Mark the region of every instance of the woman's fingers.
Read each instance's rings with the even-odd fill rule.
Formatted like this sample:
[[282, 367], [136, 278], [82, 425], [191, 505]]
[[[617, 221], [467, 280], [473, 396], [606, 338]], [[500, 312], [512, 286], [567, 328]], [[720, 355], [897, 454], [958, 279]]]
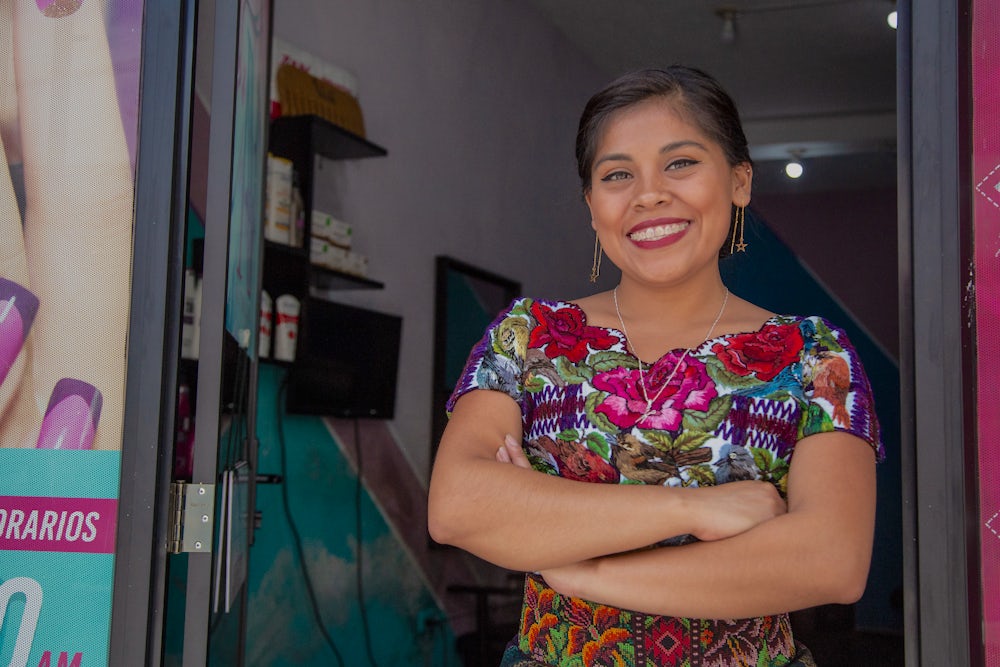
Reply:
[[118, 103], [101, 2], [14, 0], [14, 65], [26, 195], [24, 237], [30, 285], [40, 301], [32, 338], [36, 400], [52, 414], [60, 412], [49, 401], [61, 378], [84, 381], [104, 398], [98, 403], [79, 393], [65, 399], [103, 407], [81, 416], [81, 421], [101, 419], [93, 448], [120, 447], [130, 270], [133, 183], [131, 168]]
[[[32, 395], [30, 378], [26, 379], [25, 371], [30, 357], [29, 333], [33, 326], [39, 302], [30, 289], [23, 240], [21, 218], [6, 162], [0, 170], [0, 239], [4, 239], [0, 246], [0, 447], [24, 446], [29, 427], [35, 427], [39, 419]], [[4, 143], [0, 137], [0, 156], [4, 153]]]
[[527, 469], [531, 469], [531, 465], [520, 443], [511, 435], [507, 434], [505, 437], [502, 449], [506, 455], [508, 461], [517, 467]]
[[498, 448], [495, 457], [498, 462], [513, 465], [520, 468], [531, 469], [531, 465], [518, 441], [512, 435], [507, 434], [504, 439], [504, 443]]

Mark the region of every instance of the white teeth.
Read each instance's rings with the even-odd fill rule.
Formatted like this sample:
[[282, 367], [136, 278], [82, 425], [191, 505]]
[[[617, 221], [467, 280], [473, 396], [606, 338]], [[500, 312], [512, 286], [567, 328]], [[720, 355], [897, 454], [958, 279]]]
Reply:
[[632, 240], [639, 241], [656, 241], [672, 234], [676, 234], [685, 229], [688, 224], [687, 222], [679, 222], [669, 224], [656, 226], [647, 228], [628, 235]]

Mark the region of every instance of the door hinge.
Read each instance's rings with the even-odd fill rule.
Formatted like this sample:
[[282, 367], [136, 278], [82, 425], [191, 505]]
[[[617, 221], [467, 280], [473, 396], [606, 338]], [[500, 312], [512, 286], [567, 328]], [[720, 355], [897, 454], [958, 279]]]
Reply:
[[169, 511], [170, 521], [167, 543], [167, 551], [174, 554], [187, 552], [200, 553], [210, 553], [214, 522], [215, 484], [172, 483], [170, 487]]

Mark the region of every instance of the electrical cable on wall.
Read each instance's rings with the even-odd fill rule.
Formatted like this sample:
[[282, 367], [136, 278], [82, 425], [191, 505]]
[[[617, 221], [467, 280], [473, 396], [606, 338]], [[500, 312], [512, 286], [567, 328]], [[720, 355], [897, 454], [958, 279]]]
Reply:
[[338, 665], [345, 667], [343, 659], [335, 643], [326, 628], [322, 617], [309, 571], [304, 558], [304, 552], [300, 534], [291, 513], [288, 495], [288, 476], [286, 456], [286, 446], [283, 428], [283, 404], [289, 378], [286, 374], [279, 388], [276, 398], [276, 411], [281, 470], [283, 481], [281, 485], [283, 509], [293, 536], [293, 544], [296, 556], [301, 568], [311, 608], [317, 627], [336, 658]]
[[354, 418], [354, 438], [356, 461], [355, 510], [357, 544], [356, 571], [358, 605], [360, 612], [368, 660], [371, 667], [379, 667], [373, 656], [367, 610], [364, 599], [363, 576], [363, 560], [362, 515], [361, 505], [362, 497], [362, 450], [360, 442], [360, 433], [359, 418]]
[[444, 623], [437, 623], [434, 630], [435, 636], [439, 636], [441, 641], [441, 667], [448, 667], [450, 662], [449, 657], [448, 632], [446, 631]]

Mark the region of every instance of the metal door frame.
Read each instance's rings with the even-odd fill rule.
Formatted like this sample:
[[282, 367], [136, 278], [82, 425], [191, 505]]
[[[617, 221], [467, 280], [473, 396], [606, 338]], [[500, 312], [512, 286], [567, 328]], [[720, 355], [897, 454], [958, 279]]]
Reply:
[[906, 661], [908, 667], [982, 664], [982, 640], [978, 626], [978, 536], [968, 519], [976, 514], [975, 369], [971, 258], [972, 221], [971, 214], [970, 148], [969, 21], [970, 1], [906, 0], [899, 2], [898, 62], [900, 362], [903, 465], [904, 606]]

